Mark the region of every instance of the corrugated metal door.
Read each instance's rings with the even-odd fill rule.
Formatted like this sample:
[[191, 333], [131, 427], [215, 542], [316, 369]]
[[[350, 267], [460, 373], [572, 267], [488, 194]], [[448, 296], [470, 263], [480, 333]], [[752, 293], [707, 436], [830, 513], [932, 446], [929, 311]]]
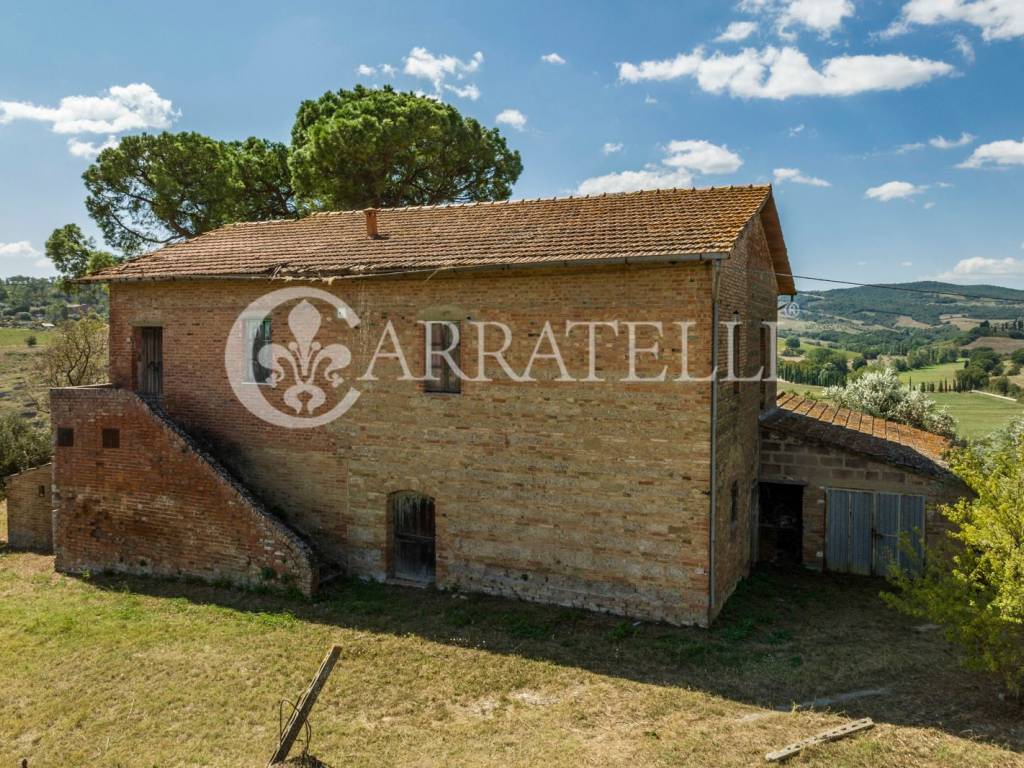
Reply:
[[923, 561], [924, 553], [925, 502], [923, 496], [902, 496], [900, 509], [901, 519], [901, 533], [906, 534], [916, 555], [915, 559], [910, 557], [900, 549], [900, 565], [902, 569], [918, 572]]
[[[868, 575], [887, 575], [892, 564], [897, 563], [904, 570], [916, 569], [923, 555], [924, 497], [918, 496], [828, 489], [827, 494], [826, 521], [826, 567], [832, 571]], [[916, 561], [903, 552], [901, 542], [905, 538], [909, 540], [918, 556]]]

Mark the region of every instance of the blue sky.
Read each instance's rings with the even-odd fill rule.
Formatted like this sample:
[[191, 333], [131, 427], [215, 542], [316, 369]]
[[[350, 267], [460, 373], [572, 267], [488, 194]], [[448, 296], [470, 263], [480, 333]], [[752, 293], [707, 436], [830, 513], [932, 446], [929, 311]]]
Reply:
[[0, 66], [0, 274], [52, 274], [40, 252], [54, 227], [75, 221], [98, 236], [84, 209], [80, 175], [99, 146], [139, 130], [192, 130], [228, 140], [253, 135], [287, 141], [299, 101], [360, 82], [436, 94], [489, 125], [498, 122], [526, 166], [513, 197], [538, 197], [666, 185], [717, 185], [774, 182], [795, 272], [846, 280], [897, 281], [934, 278], [1024, 287], [1024, 0], [773, 0], [650, 2], [631, 8], [620, 2], [221, 3], [3, 2]]

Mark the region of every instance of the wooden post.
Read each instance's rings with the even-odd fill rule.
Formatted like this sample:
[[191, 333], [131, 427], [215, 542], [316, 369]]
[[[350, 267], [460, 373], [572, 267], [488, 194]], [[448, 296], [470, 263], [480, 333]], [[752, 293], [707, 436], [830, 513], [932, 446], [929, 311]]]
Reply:
[[331, 673], [340, 655], [341, 649], [339, 645], [334, 645], [324, 659], [316, 675], [300, 699], [282, 733], [278, 746], [268, 764], [268, 768], [285, 760], [310, 712], [315, 704], [319, 694]]
[[872, 728], [874, 724], [870, 718], [864, 718], [823, 732], [814, 736], [786, 746], [777, 751], [767, 753], [765, 757], [768, 762], [779, 762], [795, 755], [807, 747], [841, 739], [863, 730]]

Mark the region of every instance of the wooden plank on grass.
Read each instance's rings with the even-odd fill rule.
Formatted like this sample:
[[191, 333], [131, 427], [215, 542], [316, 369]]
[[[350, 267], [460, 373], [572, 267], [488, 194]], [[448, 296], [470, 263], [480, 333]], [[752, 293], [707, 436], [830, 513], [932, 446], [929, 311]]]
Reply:
[[779, 750], [767, 753], [765, 758], [769, 762], [778, 762], [786, 759], [798, 753], [808, 747], [844, 738], [860, 731], [872, 728], [875, 723], [869, 718], [864, 718], [823, 732], [814, 736], [788, 745]]
[[300, 699], [283, 731], [277, 748], [267, 766], [272, 766], [285, 760], [316, 701], [320, 692], [331, 673], [340, 655], [341, 649], [339, 645], [334, 645], [324, 659], [316, 675]]

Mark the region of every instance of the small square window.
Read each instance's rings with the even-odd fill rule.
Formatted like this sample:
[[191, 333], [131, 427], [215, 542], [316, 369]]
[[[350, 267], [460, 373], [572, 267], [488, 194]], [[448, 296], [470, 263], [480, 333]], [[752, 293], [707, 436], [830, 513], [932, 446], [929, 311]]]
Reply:
[[74, 429], [67, 427], [57, 427], [57, 447], [73, 447], [74, 443]]
[[116, 428], [104, 428], [102, 431], [102, 446], [106, 449], [115, 449], [120, 447], [120, 431]]

